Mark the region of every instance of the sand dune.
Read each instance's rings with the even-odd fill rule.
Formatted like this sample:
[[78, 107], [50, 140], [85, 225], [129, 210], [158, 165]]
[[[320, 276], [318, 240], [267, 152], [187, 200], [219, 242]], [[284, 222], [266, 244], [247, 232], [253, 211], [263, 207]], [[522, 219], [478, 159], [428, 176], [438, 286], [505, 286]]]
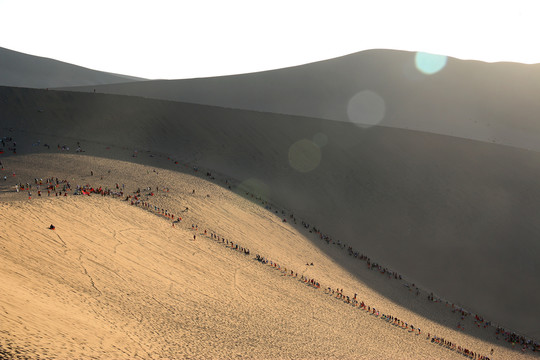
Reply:
[[0, 48], [0, 85], [5, 86], [27, 87], [32, 88], [46, 88], [66, 86], [76, 86], [106, 84], [125, 82], [140, 81], [145, 79], [135, 77], [98, 71], [51, 59], [25, 54], [4, 48]]
[[[161, 80], [99, 86], [97, 92], [130, 95], [276, 113], [287, 114], [375, 125], [417, 130], [509, 145], [522, 148], [540, 150], [540, 127], [536, 121], [540, 108], [537, 98], [540, 93], [540, 65], [527, 65], [512, 63], [486, 63], [449, 58], [444, 68], [438, 73], [427, 75], [418, 70], [415, 53], [389, 50], [370, 50], [324, 61], [288, 68], [249, 74], [197, 79], [173, 80]], [[92, 87], [70, 88], [76, 91], [94, 91]]]
[[[1, 184], [0, 274], [3, 280], [0, 284], [0, 350], [18, 351], [20, 355], [43, 358], [86, 358], [121, 359], [181, 358], [332, 359], [357, 358], [374, 359], [459, 359], [463, 356], [430, 342], [425, 336], [428, 331], [484, 354], [495, 348], [494, 359], [529, 358], [533, 353], [520, 354], [506, 347], [491, 344], [493, 335], [466, 322], [473, 335], [440, 325], [373, 291], [365, 282], [375, 277], [399, 297], [426, 308], [443, 323], [453, 315], [443, 305], [431, 303], [367, 269], [352, 275], [345, 265], [351, 258], [342, 253], [319, 249], [309, 233], [300, 231], [269, 211], [219, 186], [224, 178], [218, 178], [213, 182], [157, 167], [81, 155], [41, 154], [3, 158], [4, 166], [17, 174], [17, 180], [23, 183], [49, 177], [67, 178], [71, 184], [86, 184], [114, 188], [116, 183], [124, 184], [127, 193], [146, 186], [161, 188], [155, 196], [143, 197], [150, 202], [182, 216], [183, 220], [172, 228], [171, 220], [118, 199], [96, 196], [36, 197], [35, 184], [31, 201], [25, 193], [10, 192], [5, 182]], [[417, 335], [343, 302], [257, 261], [204, 235], [203, 229], [236, 242], [281, 264], [318, 280], [324, 285], [342, 287], [346, 293], [356, 292], [369, 304], [422, 328], [422, 335]], [[197, 239], [193, 241], [192, 224], [198, 224]], [[46, 228], [52, 223], [57, 227], [54, 231]], [[305, 266], [306, 261], [313, 262], [315, 266]], [[118, 157], [124, 156], [121, 150], [116, 151]], [[156, 156], [154, 162], [166, 161]]]
[[[21, 139], [17, 146], [20, 154], [44, 150], [43, 143], [53, 145], [51, 151], [57, 152], [55, 144], [69, 144], [73, 152], [77, 140], [94, 155], [152, 164], [163, 156], [160, 166], [182, 171], [188, 169], [165, 159], [169, 156], [184, 164], [206, 167], [231, 179], [235, 187], [257, 193], [315, 225], [327, 233], [413, 280], [417, 285], [506, 327], [534, 338], [539, 338], [537, 321], [540, 298], [537, 237], [538, 189], [538, 153], [508, 147], [404, 130], [377, 127], [362, 129], [347, 123], [209, 107], [198, 105], [107, 95], [1, 88], [0, 98], [6, 106], [0, 107], [3, 124]], [[379, 282], [368, 278], [364, 282], [384, 296], [422, 316], [437, 321], [441, 320], [421, 306], [409, 302]], [[357, 262], [339, 262], [354, 277], [360, 270]], [[312, 244], [332, 258], [341, 256], [315, 240]], [[442, 324], [454, 327], [458, 323], [452, 318]], [[130, 157], [138, 149], [138, 158]]]

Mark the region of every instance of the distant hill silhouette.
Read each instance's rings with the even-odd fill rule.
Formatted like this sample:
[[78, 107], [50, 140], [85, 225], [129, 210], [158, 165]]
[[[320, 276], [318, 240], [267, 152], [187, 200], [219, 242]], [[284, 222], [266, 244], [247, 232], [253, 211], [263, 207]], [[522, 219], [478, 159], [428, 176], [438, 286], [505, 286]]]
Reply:
[[[109, 85], [97, 87], [97, 92], [130, 95], [161, 99], [197, 103], [225, 107], [363, 123], [418, 130], [508, 145], [540, 151], [540, 100], [540, 65], [526, 65], [514, 63], [487, 63], [449, 58], [443, 70], [428, 76], [418, 70], [413, 52], [386, 50], [370, 50], [328, 60], [282, 69], [239, 75], [181, 80], [160, 80]], [[68, 90], [93, 91], [88, 86]]]
[[98, 71], [43, 57], [34, 56], [18, 52], [0, 47], [0, 85], [5, 86], [10, 86], [34, 88], [47, 88], [67, 86], [93, 85], [137, 81], [145, 80], [140, 78]]

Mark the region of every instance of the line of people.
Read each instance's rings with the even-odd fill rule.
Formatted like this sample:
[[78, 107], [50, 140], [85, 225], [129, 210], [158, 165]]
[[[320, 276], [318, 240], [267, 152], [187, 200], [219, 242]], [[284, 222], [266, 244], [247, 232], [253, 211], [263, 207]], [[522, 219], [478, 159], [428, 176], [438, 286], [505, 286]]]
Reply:
[[[500, 339], [500, 334], [508, 342], [513, 345], [518, 344], [522, 345], [522, 351], [529, 350], [536, 352], [540, 352], [540, 343], [517, 334], [513, 332], [506, 331], [500, 327], [495, 327], [493, 323], [484, 319], [479, 315], [466, 310], [451, 302], [443, 300], [435, 295], [431, 292], [428, 296], [429, 301], [441, 303], [445, 302], [447, 307], [451, 307], [453, 312], [458, 312], [461, 316], [462, 321], [468, 316], [473, 316], [475, 319], [475, 325], [484, 329], [495, 328], [496, 338]], [[344, 243], [339, 240], [335, 240], [329, 235], [322, 232], [319, 228], [308, 223], [302, 220], [301, 223], [302, 227], [310, 233], [315, 233], [319, 239], [323, 240], [328, 244], [333, 244], [348, 252], [348, 255], [366, 262], [368, 269], [375, 270], [391, 279], [404, 281], [403, 285], [410, 291], [418, 295], [420, 294], [420, 288], [413, 283], [408, 282], [398, 273], [371, 260], [368, 256], [363, 254]], [[267, 210], [272, 210], [276, 207], [270, 204], [257, 195], [246, 192], [246, 195], [250, 196], [255, 199], [260, 200]], [[276, 214], [286, 215], [286, 211], [281, 210], [282, 211], [274, 210]], [[292, 213], [288, 217], [293, 220], [296, 225], [297, 221]], [[464, 326], [458, 322], [458, 329], [464, 330]]]
[[[349, 255], [365, 262], [369, 270], [375, 270], [391, 279], [400, 280], [404, 280], [403, 276], [395, 271], [376, 262], [371, 260], [368, 256], [363, 254], [338, 240], [334, 240], [329, 234], [326, 234], [316, 227], [311, 225], [305, 221], [301, 221], [302, 226], [310, 233], [316, 233], [321, 240], [347, 250]], [[499, 339], [499, 334], [503, 336], [505, 340], [513, 344], [518, 343], [523, 345], [525, 349], [530, 349], [533, 351], [540, 351], [540, 344], [515, 333], [504, 330], [502, 327], [496, 326], [496, 333], [497, 339]], [[245, 191], [245, 195], [260, 202], [267, 210], [273, 211], [277, 214], [283, 215], [283, 222], [287, 222], [285, 210], [277, 211], [278, 206], [272, 204], [259, 195]], [[451, 306], [454, 312], [459, 308], [463, 320], [466, 316], [473, 315], [478, 318], [482, 318], [480, 316], [472, 313], [448, 301], [443, 300], [431, 293], [427, 296], [431, 301], [440, 303], [445, 302], [447, 306]], [[488, 328], [495, 327], [490, 321], [480, 320], [474, 321], [478, 327]], [[406, 281], [403, 285], [407, 287], [410, 291], [419, 296], [420, 290], [414, 283], [410, 284]], [[205, 169], [201, 168], [201, 170], [206, 170], [206, 176], [212, 180], [216, 179], [212, 174], [211, 169]], [[199, 165], [194, 165], [182, 164], [187, 168], [192, 167], [194, 173], [198, 173]], [[288, 217], [297, 225], [297, 218], [291, 213]], [[231, 190], [231, 181], [225, 180], [225, 185]], [[167, 159], [173, 161], [176, 165], [179, 162], [169, 157]], [[457, 324], [461, 328], [464, 326]]]
[[[379, 318], [394, 326], [406, 329], [410, 333], [421, 335], [421, 329], [403, 320], [388, 314], [381, 314], [379, 310], [367, 304], [363, 301], [358, 300], [358, 294], [355, 293], [353, 297], [344, 294], [343, 289], [338, 289], [334, 290], [329, 286], [324, 292], [345, 303], [363, 310], [371, 315]], [[256, 254], [254, 260], [280, 271], [283, 276], [288, 276], [296, 278], [303, 283], [316, 289], [320, 289], [322, 284], [318, 281], [301, 274], [298, 279], [298, 273], [293, 270], [289, 269], [270, 259], [259, 254]], [[447, 341], [442, 338], [428, 333], [426, 339], [436, 344], [443, 345], [450, 350], [457, 352], [472, 359], [479, 360], [491, 360], [488, 356], [480, 354], [461, 346], [458, 346], [451, 342]], [[242, 246], [219, 235], [214, 232], [209, 233], [205, 228], [204, 235], [215, 241], [220, 242], [228, 248], [242, 252], [247, 255], [251, 252]], [[191, 229], [195, 231], [199, 229], [198, 225], [192, 224]]]

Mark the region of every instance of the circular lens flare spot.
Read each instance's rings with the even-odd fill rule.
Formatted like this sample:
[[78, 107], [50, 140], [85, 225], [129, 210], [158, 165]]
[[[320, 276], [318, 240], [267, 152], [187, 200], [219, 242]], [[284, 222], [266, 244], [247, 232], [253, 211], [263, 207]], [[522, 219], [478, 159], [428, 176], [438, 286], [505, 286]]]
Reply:
[[379, 124], [384, 118], [386, 110], [385, 102], [383, 98], [375, 92], [368, 90], [364, 90], [354, 95], [349, 101], [347, 111], [349, 119], [352, 122], [359, 125], [366, 125], [371, 126]]
[[430, 75], [434, 74], [442, 70], [445, 66], [447, 62], [447, 56], [425, 53], [421, 52], [417, 52], [415, 56], [415, 63], [416, 67], [420, 72], [425, 74]]
[[322, 133], [318, 133], [313, 136], [313, 142], [320, 148], [324, 147], [328, 142], [328, 138], [326, 134]]
[[314, 142], [306, 139], [301, 139], [290, 146], [289, 151], [289, 163], [291, 167], [300, 172], [305, 173], [313, 170], [319, 166], [321, 159], [321, 154], [320, 147], [315, 144]]

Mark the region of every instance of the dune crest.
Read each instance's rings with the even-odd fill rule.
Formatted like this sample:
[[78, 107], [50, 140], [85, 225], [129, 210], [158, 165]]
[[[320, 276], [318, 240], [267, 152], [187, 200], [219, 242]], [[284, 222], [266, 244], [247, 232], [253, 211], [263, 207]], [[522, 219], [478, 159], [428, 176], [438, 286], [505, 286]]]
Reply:
[[0, 86], [10, 86], [36, 88], [48, 88], [66, 86], [88, 86], [137, 81], [141, 81], [145, 79], [94, 70], [47, 58], [29, 55], [0, 47]]
[[[540, 64], [528, 65], [513, 63], [487, 63], [442, 57], [445, 61], [437, 71], [422, 68], [422, 59], [418, 53], [392, 50], [369, 50], [323, 61], [287, 68], [247, 74], [195, 79], [161, 80], [104, 85], [96, 88], [99, 93], [126, 95], [157, 99], [186, 102], [232, 108], [342, 121], [368, 127], [377, 125], [422, 131], [540, 151], [540, 128], [536, 120], [540, 107], [536, 99], [540, 94]], [[94, 87], [72, 87], [65, 90], [92, 92]]]

